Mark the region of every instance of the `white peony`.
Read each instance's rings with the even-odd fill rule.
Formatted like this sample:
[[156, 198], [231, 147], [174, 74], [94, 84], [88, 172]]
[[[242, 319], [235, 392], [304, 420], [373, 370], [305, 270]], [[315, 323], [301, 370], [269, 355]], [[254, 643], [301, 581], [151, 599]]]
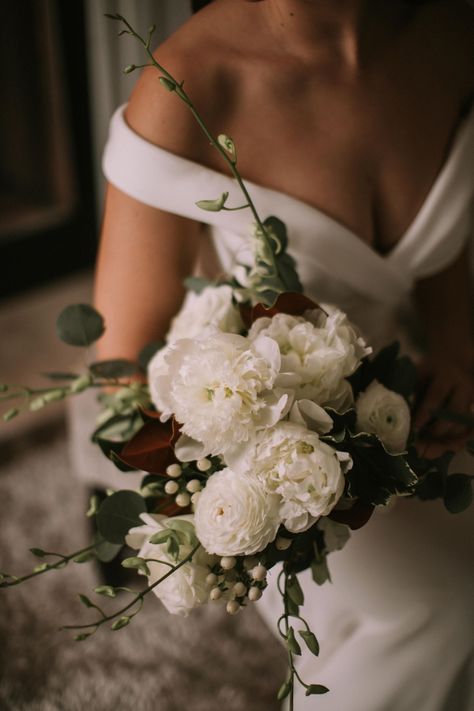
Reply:
[[[190, 610], [209, 601], [209, 587], [205, 580], [210, 571], [210, 566], [214, 565], [218, 559], [210, 555], [201, 547], [197, 551], [190, 562], [186, 563], [153, 589], [154, 594], [159, 598], [171, 614], [178, 614], [186, 616]], [[126, 536], [126, 542], [130, 547], [138, 550], [138, 556], [145, 559], [149, 558], [163, 560], [164, 563], [148, 562], [150, 573], [148, 579], [149, 584], [153, 584], [170, 570], [168, 563], [176, 565], [175, 559], [168, 554], [166, 543], [160, 544], [152, 544], [148, 541], [154, 534], [167, 529], [166, 523], [171, 519], [161, 515], [141, 514], [144, 525], [132, 528]], [[187, 544], [180, 546], [179, 560], [183, 560], [191, 551], [192, 547]], [[193, 524], [193, 515], [173, 517], [173, 521], [186, 521]]]
[[280, 523], [278, 512], [279, 506], [279, 497], [265, 491], [259, 481], [249, 476], [235, 472], [228, 468], [216, 473], [209, 479], [197, 502], [195, 509], [195, 521], [196, 533], [200, 542], [208, 552], [223, 556], [252, 555], [264, 549], [276, 536]]
[[270, 318], [265, 317], [257, 319], [252, 326], [249, 333], [251, 340], [263, 334], [273, 339], [278, 343], [281, 354], [281, 375], [277, 382], [282, 386], [295, 388], [295, 399], [306, 399], [316, 401], [319, 405], [330, 406], [339, 410], [347, 409], [353, 402], [352, 390], [346, 378], [355, 372], [363, 357], [371, 352], [343, 312], [330, 305], [322, 305], [321, 309], [307, 311], [304, 316], [294, 316], [282, 313], [277, 314]]
[[168, 343], [185, 338], [202, 338], [217, 330], [229, 333], [239, 333], [244, 327], [239, 311], [232, 302], [232, 289], [227, 284], [215, 287], [207, 287], [199, 294], [188, 292], [182, 307], [178, 314], [173, 320], [166, 338]]
[[176, 448], [177, 456], [187, 459], [198, 459], [210, 454], [222, 454], [239, 443], [247, 441], [256, 429], [272, 426], [287, 412], [288, 395], [273, 388], [280, 368], [280, 356], [278, 345], [268, 337], [260, 336], [251, 342], [242, 336], [217, 332], [203, 340], [182, 339], [165, 348], [149, 365], [149, 381], [152, 400], [164, 419], [173, 414], [182, 427], [183, 438]]
[[364, 392], [360, 394], [356, 402], [357, 424], [358, 431], [372, 433], [378, 436], [389, 452], [399, 453], [405, 450], [410, 429], [410, 410], [406, 401], [401, 395], [388, 389], [375, 379]]
[[247, 471], [263, 485], [268, 493], [278, 494], [280, 499], [279, 515], [288, 531], [299, 532], [306, 530], [321, 516], [328, 515], [344, 491], [344, 472], [352, 466], [352, 461], [348, 453], [341, 453], [321, 441], [318, 435], [301, 425], [290, 422], [280, 422], [275, 427], [260, 433], [249, 445], [245, 446], [227, 462], [238, 472]]

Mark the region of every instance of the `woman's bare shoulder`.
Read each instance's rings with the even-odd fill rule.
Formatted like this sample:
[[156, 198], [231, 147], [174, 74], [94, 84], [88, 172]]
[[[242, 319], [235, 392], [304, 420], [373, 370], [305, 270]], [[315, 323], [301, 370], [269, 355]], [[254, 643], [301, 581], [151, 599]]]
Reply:
[[[185, 90], [212, 130], [218, 127], [227, 87], [239, 74], [239, 57], [243, 57], [243, 49], [235, 38], [243, 35], [245, 18], [236, 15], [231, 3], [217, 1], [191, 18], [155, 50], [154, 57], [178, 82], [182, 82]], [[147, 140], [172, 152], [199, 161], [207, 147], [200, 130], [188, 107], [172, 92], [168, 92], [159, 81], [160, 73], [155, 67], [144, 69], [131, 96], [126, 115], [129, 125]], [[242, 28], [235, 28], [235, 22], [240, 20]], [[233, 25], [233, 32], [229, 34], [228, 27]]]

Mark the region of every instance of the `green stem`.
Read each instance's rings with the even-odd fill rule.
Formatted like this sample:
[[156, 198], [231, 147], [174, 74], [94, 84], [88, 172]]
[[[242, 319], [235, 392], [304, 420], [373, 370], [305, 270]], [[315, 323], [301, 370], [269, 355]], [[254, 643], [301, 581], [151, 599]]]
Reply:
[[136, 595], [132, 601], [114, 613], [94, 622], [88, 624], [78, 625], [65, 625], [60, 628], [64, 630], [69, 629], [74, 630], [95, 628], [95, 630], [103, 624], [116, 618], [121, 616], [136, 604], [143, 604], [144, 597], [158, 585], [175, 572], [186, 563], [189, 562], [200, 547], [198, 543], [187, 556], [169, 571], [160, 578], [154, 583], [148, 586], [142, 591]]
[[80, 550], [68, 555], [64, 556], [60, 554], [50, 553], [45, 553], [45, 555], [56, 555], [61, 556], [60, 560], [52, 564], [47, 564], [45, 568], [33, 572], [19, 578], [16, 577], [11, 580], [0, 581], [0, 588], [6, 588], [21, 584], [27, 580], [35, 577], [49, 571], [61, 568], [68, 564], [73, 559], [77, 556], [94, 549], [95, 545], [90, 545]]

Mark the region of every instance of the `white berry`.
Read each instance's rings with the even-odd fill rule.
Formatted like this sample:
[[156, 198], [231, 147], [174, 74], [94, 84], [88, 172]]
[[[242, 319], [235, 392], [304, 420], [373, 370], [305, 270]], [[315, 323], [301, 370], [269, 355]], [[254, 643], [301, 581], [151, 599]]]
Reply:
[[216, 575], [213, 573], [209, 573], [206, 578], [206, 582], [209, 586], [213, 586], [217, 583], [218, 579], [217, 575]]
[[227, 601], [226, 610], [229, 614], [234, 615], [239, 612], [240, 608], [240, 604], [236, 601], [232, 600], [228, 602]]
[[277, 537], [275, 544], [277, 550], [284, 551], [288, 549], [292, 544], [292, 540], [284, 537]]
[[202, 472], [206, 472], [207, 471], [211, 468], [212, 464], [210, 460], [206, 458], [202, 459], [201, 459], [196, 462], [197, 469]]
[[201, 492], [194, 492], [191, 497], [191, 502], [194, 504], [192, 505], [196, 505], [201, 494]]
[[221, 558], [220, 564], [223, 569], [226, 570], [230, 570], [234, 568], [236, 564], [236, 560], [235, 557], [226, 556], [226, 557]]
[[267, 570], [263, 565], [259, 564], [252, 569], [251, 574], [252, 578], [257, 581], [261, 581], [265, 580], [267, 574]]
[[191, 500], [189, 494], [185, 493], [181, 493], [176, 496], [175, 500], [177, 505], [182, 508], [186, 507], [190, 504]]
[[188, 492], [192, 493], [196, 493], [200, 491], [201, 489], [201, 484], [199, 480], [197, 479], [192, 479], [186, 484], [186, 488]]
[[220, 599], [222, 595], [222, 591], [218, 587], [214, 587], [210, 592], [209, 596], [211, 601], [216, 601]]
[[237, 582], [233, 587], [233, 591], [237, 598], [238, 597], [243, 597], [247, 592], [247, 588], [243, 582]]
[[248, 595], [248, 599], [252, 602], [258, 601], [261, 597], [262, 596], [262, 592], [260, 588], [256, 587], [251, 587], [249, 590]]
[[177, 478], [181, 476], [182, 472], [182, 469], [180, 465], [176, 463], [169, 465], [166, 469], [166, 473], [169, 477], [173, 478]]
[[171, 495], [176, 493], [179, 489], [179, 484], [175, 481], [167, 481], [164, 488], [166, 493]]

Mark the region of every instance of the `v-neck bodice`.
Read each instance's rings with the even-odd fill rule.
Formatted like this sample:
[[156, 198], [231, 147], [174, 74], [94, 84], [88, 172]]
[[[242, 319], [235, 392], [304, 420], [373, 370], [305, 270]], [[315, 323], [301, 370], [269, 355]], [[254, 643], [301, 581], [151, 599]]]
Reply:
[[[472, 231], [472, 207], [474, 191], [474, 108], [465, 119], [457, 132], [448, 157], [415, 218], [400, 240], [387, 255], [381, 255], [349, 229], [316, 207], [284, 193], [247, 181], [246, 185], [261, 216], [276, 215], [286, 223], [289, 236], [290, 251], [296, 260], [301, 278], [307, 292], [320, 300], [336, 303], [350, 314], [363, 328], [367, 315], [367, 303], [372, 305], [371, 321], [381, 315], [374, 312], [395, 307], [406, 299], [416, 279], [434, 274], [446, 267], [458, 256]], [[145, 140], [128, 126], [124, 117], [124, 107], [120, 107], [113, 116], [103, 162], [104, 173], [109, 181], [124, 192], [145, 204], [209, 225], [218, 255], [226, 272], [237, 261], [248, 263], [250, 259], [249, 240], [252, 218], [248, 210], [213, 212], [204, 212], [194, 205], [199, 200], [216, 198], [223, 192], [229, 192], [228, 206], [239, 205], [243, 201], [238, 187], [230, 176], [172, 153]]]

